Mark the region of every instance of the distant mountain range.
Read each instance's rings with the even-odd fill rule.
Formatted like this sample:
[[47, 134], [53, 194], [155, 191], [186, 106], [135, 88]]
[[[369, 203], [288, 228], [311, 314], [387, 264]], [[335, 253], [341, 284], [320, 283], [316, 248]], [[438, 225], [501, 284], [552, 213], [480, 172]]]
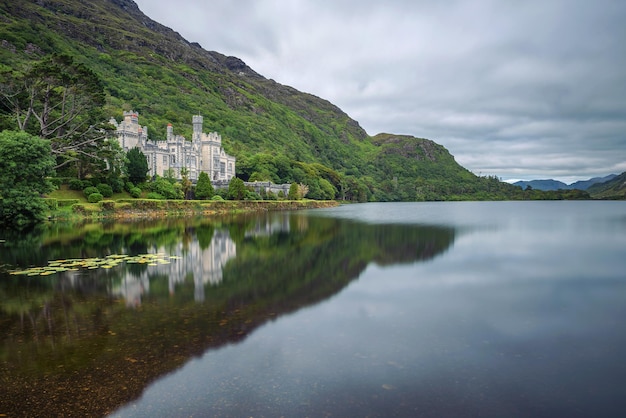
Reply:
[[552, 179], [548, 179], [525, 181], [519, 181], [512, 184], [518, 186], [525, 190], [529, 185], [532, 189], [548, 191], [561, 189], [566, 190], [578, 189], [579, 190], [586, 190], [594, 184], [603, 183], [610, 181], [619, 176], [615, 174], [611, 174], [604, 177], [597, 177], [586, 180], [582, 180], [569, 184], [569, 185], [560, 181]]

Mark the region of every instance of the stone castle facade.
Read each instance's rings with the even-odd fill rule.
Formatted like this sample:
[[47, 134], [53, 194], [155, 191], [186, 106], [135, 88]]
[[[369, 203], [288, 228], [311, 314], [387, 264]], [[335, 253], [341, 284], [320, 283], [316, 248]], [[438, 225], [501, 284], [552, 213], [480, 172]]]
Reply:
[[137, 112], [132, 111], [123, 113], [124, 119], [119, 123], [113, 118], [109, 121], [116, 129], [116, 135], [120, 145], [125, 152], [136, 147], [146, 156], [148, 164], [150, 177], [157, 175], [162, 176], [170, 169], [175, 178], [181, 179], [181, 168], [187, 168], [189, 180], [196, 182], [201, 172], [206, 172], [213, 183], [228, 183], [235, 175], [236, 158], [227, 154], [222, 147], [221, 137], [217, 132], [203, 133], [203, 116], [197, 115], [192, 117], [193, 128], [192, 140], [188, 141], [184, 136], [174, 135], [172, 125], [168, 123], [166, 140], [148, 140], [148, 128], [139, 125]]

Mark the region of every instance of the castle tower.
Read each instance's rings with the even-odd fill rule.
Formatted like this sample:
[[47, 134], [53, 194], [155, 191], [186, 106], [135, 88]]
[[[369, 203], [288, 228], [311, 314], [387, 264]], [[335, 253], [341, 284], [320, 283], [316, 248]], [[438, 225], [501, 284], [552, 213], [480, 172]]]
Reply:
[[173, 137], [173, 127], [171, 123], [168, 123], [167, 128], [167, 133], [166, 140], [170, 141]]
[[193, 141], [202, 139], [201, 138], [203, 127], [203, 117], [200, 115], [195, 115], [192, 117], [193, 129], [193, 134], [192, 139]]

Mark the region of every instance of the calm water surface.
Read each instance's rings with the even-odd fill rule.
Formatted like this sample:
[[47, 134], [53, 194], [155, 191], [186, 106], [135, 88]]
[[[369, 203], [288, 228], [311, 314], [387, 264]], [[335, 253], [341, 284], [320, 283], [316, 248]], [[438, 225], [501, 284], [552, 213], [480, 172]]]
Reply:
[[[221, 219], [139, 224], [72, 226], [18, 239], [8, 236], [0, 249], [0, 378], [6, 391], [0, 403], [0, 413], [11, 416], [40, 415], [140, 417], [235, 416], [361, 416], [618, 417], [626, 411], [626, 273], [626, 204], [622, 202], [466, 202], [361, 204], [321, 210]], [[9, 274], [27, 266], [44, 266], [51, 260], [136, 256], [155, 253], [156, 261], [142, 262], [132, 259], [98, 268], [85, 267], [43, 276]]]

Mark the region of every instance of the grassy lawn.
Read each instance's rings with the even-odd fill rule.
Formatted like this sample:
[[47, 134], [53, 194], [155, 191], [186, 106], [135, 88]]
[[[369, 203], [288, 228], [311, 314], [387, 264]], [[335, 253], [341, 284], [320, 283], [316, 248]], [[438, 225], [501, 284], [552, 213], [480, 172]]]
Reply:
[[60, 188], [49, 193], [46, 197], [50, 198], [59, 199], [78, 199], [81, 203], [88, 201], [82, 192], [83, 191], [70, 190], [67, 185], [61, 185]]
[[[46, 197], [50, 198], [59, 199], [78, 199], [80, 203], [86, 203], [87, 199], [84, 195], [82, 191], [70, 190], [66, 184], [62, 184], [60, 188], [48, 194]], [[132, 197], [126, 192], [124, 191], [120, 193], [114, 193], [112, 197], [105, 199], [106, 200], [130, 199]]]

